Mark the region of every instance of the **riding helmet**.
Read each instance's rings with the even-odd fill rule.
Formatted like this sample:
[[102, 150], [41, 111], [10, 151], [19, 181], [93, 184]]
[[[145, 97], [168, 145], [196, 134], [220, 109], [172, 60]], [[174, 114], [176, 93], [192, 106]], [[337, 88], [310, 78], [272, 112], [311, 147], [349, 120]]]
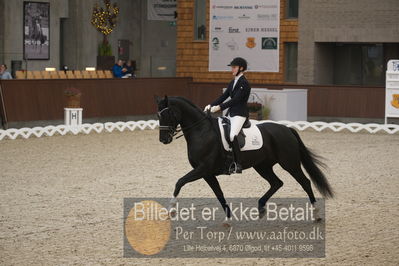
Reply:
[[228, 66], [236, 66], [243, 67], [243, 71], [245, 71], [247, 68], [247, 62], [244, 58], [238, 57], [237, 57], [233, 59]]

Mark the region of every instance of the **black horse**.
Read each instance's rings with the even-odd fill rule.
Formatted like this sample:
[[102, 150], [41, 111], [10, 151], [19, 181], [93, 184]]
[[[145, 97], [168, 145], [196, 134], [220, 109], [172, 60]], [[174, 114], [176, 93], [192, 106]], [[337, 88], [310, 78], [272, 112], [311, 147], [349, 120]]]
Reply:
[[[158, 115], [160, 126], [160, 142], [167, 144], [171, 143], [178, 130], [179, 124], [187, 143], [189, 161], [193, 169], [177, 181], [171, 203], [173, 208], [176, 203], [178, 194], [184, 185], [199, 179], [203, 177], [215, 194], [229, 218], [231, 214], [216, 176], [225, 173], [225, 167], [228, 153], [223, 149], [219, 130], [217, 124], [217, 120], [204, 112], [188, 100], [182, 97], [165, 97], [164, 99], [156, 97], [158, 108]], [[333, 192], [325, 176], [316, 164], [325, 166], [317, 155], [308, 150], [296, 131], [283, 125], [265, 122], [257, 125], [261, 132], [263, 139], [263, 145], [261, 149], [241, 152], [241, 161], [243, 169], [252, 167], [265, 179], [270, 183], [270, 188], [258, 201], [259, 218], [265, 214], [265, 205], [267, 201], [283, 184], [273, 171], [272, 167], [277, 163], [294, 177], [306, 192], [313, 206], [316, 201], [311, 186], [310, 180], [306, 177], [301, 168], [301, 163], [322, 195], [326, 197], [333, 197]]]

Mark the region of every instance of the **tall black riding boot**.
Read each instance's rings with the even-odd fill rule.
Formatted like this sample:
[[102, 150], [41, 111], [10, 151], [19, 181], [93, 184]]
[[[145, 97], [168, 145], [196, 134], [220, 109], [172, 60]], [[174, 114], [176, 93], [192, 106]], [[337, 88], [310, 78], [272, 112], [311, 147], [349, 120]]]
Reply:
[[234, 161], [231, 168], [235, 173], [242, 173], [242, 167], [240, 161], [240, 150], [238, 141], [237, 137], [235, 137], [232, 143], [232, 147], [234, 159]]

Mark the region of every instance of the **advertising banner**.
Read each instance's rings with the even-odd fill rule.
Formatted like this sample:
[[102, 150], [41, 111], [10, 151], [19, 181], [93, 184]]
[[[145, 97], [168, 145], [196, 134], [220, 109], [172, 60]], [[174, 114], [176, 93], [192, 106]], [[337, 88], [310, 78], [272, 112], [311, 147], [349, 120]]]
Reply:
[[387, 65], [386, 78], [386, 88], [385, 111], [385, 125], [387, 122], [387, 117], [399, 117], [399, 60], [389, 60]]
[[279, 72], [279, 32], [280, 4], [280, 0], [248, 0], [244, 1], [236, 0], [210, 0], [210, 25], [209, 54], [209, 71], [229, 71], [227, 64], [235, 57], [244, 57], [248, 62], [248, 70], [260, 72]]
[[175, 21], [175, 16], [177, 5], [177, 4], [176, 0], [147, 0], [147, 16], [148, 20], [156, 20], [171, 21]]

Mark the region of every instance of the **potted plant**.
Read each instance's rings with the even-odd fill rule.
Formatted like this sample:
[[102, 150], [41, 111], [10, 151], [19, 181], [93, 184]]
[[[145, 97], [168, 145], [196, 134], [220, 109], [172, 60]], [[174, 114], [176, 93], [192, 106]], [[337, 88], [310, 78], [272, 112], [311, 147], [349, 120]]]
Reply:
[[262, 120], [269, 120], [270, 118], [271, 109], [270, 106], [271, 101], [275, 100], [273, 96], [267, 97], [269, 96], [265, 96], [264, 100], [263, 101], [264, 103], [262, 107]]
[[82, 95], [81, 91], [75, 88], [68, 88], [64, 91], [64, 95], [66, 99], [66, 108], [80, 108], [81, 106], [81, 95]]
[[112, 55], [112, 48], [107, 39], [105, 39], [99, 44], [98, 51], [97, 62], [97, 66], [96, 66], [98, 70], [108, 70], [112, 68], [112, 67], [115, 63], [115, 56]]
[[247, 104], [248, 109], [249, 113], [249, 119], [252, 119], [257, 120], [261, 119], [260, 115], [261, 117], [262, 104], [255, 102], [251, 102]]
[[105, 40], [99, 44], [98, 50], [99, 52], [99, 54], [97, 55], [102, 56], [112, 56], [112, 48], [107, 39]]
[[270, 112], [271, 111], [269, 107], [267, 105], [263, 105], [265, 106], [262, 106], [262, 120], [269, 120]]
[[112, 49], [107, 37], [113, 31], [116, 26], [117, 19], [119, 12], [119, 8], [116, 3], [112, 4], [110, 0], [104, 0], [105, 8], [99, 7], [97, 3], [93, 9], [91, 22], [94, 27], [103, 35], [103, 40], [98, 48], [97, 65], [97, 69], [102, 70], [108, 70], [112, 67], [115, 62], [115, 58], [112, 54]]

